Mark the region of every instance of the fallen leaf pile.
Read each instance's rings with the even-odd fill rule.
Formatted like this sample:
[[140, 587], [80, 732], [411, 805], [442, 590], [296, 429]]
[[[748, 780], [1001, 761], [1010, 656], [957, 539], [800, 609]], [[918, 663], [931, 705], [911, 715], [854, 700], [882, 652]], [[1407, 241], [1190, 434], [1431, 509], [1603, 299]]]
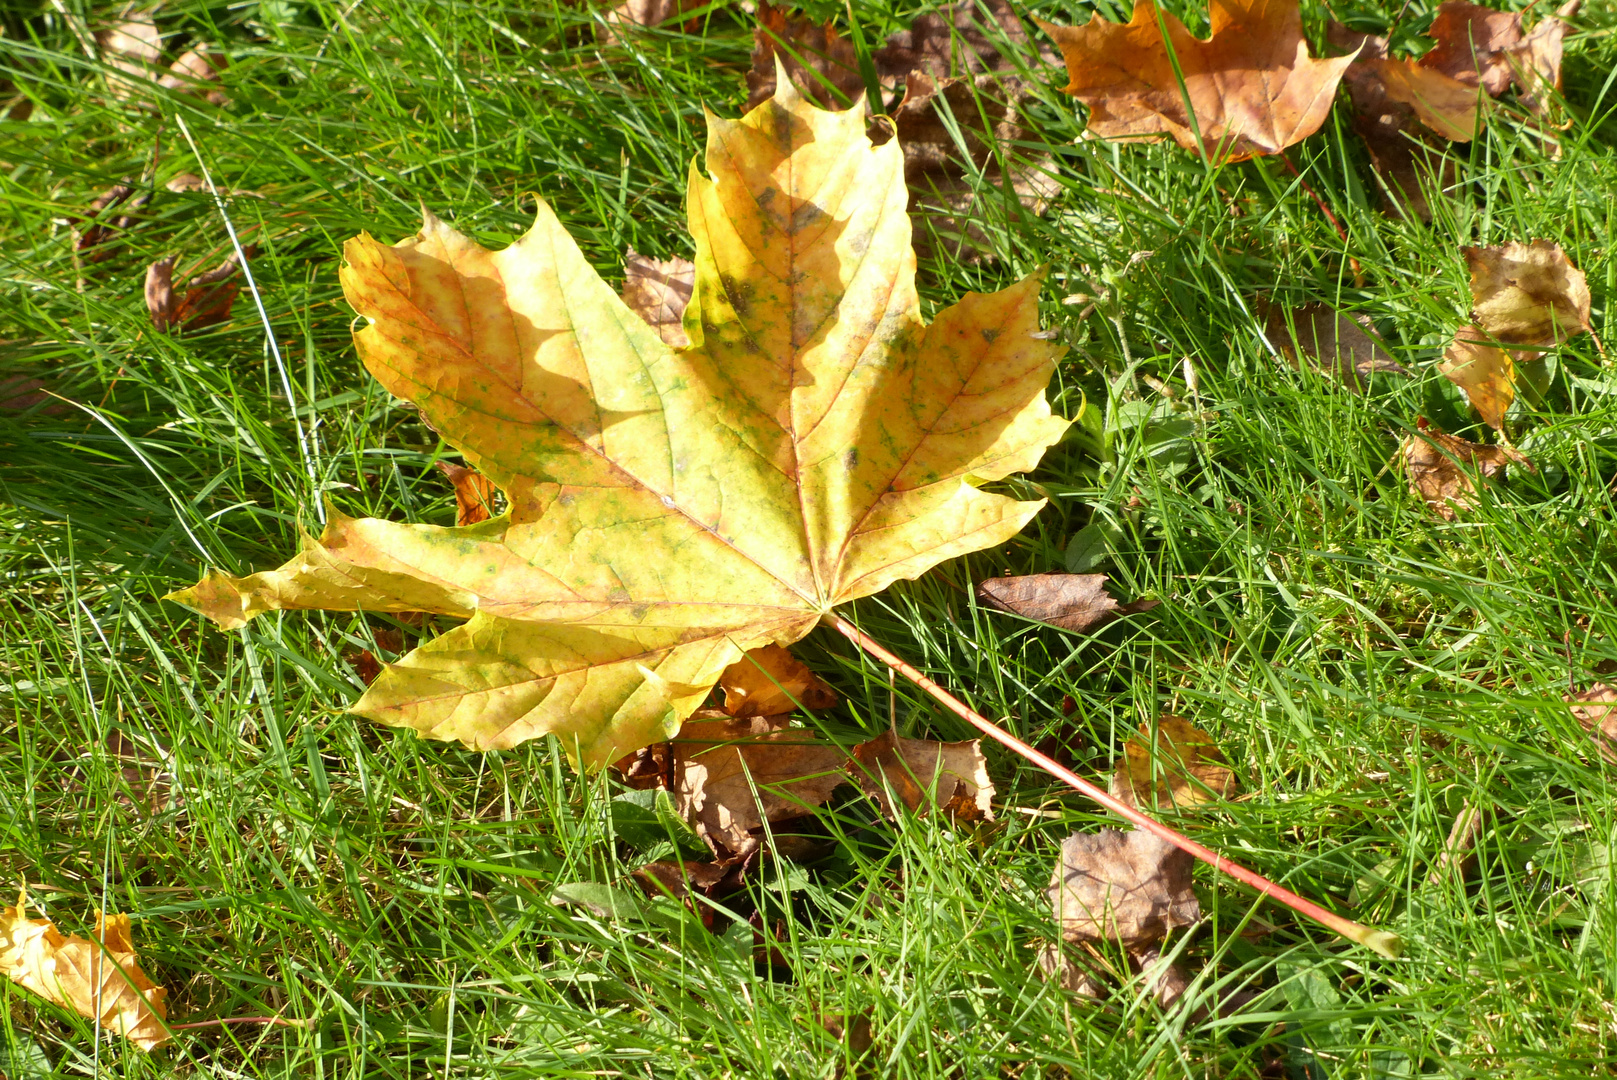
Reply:
[[0, 909], [0, 972], [11, 981], [57, 1005], [70, 1008], [104, 1028], [121, 1034], [147, 1052], [168, 1041], [166, 991], [156, 986], [140, 969], [131, 937], [128, 915], [97, 916], [97, 941], [64, 936], [49, 919], [31, 920], [26, 917], [27, 896], [24, 888], [14, 908]]
[[[388, 667], [353, 708], [376, 721], [490, 750], [551, 733], [585, 766], [601, 766], [674, 735], [725, 670], [750, 649], [798, 640], [832, 609], [964, 553], [1004, 543], [1043, 506], [990, 493], [981, 484], [1032, 467], [1067, 428], [1043, 398], [1058, 350], [1038, 334], [1037, 275], [993, 295], [970, 294], [925, 325], [919, 318], [900, 144], [870, 145], [862, 105], [834, 113], [812, 107], [787, 83], [739, 122], [712, 118], [706, 173], [693, 171], [688, 198], [697, 265], [685, 348], [670, 347], [599, 279], [546, 205], [527, 236], [493, 254], [429, 215], [419, 235], [389, 248], [364, 235], [348, 243], [342, 285], [367, 324], [354, 336], [361, 359], [390, 392], [413, 401], [442, 437], [507, 496], [506, 512], [479, 525], [445, 528], [330, 515], [324, 533], [280, 569], [239, 578], [213, 574], [173, 598], [231, 628], [268, 609], [427, 611], [468, 620]], [[708, 820], [734, 839], [742, 821], [726, 809]]]
[[[991, 250], [985, 234], [969, 218], [978, 199], [1007, 188], [1032, 214], [1042, 213], [1060, 187], [1048, 173], [1049, 154], [1014, 151], [1030, 137], [1021, 114], [1029, 88], [1018, 73], [1018, 56], [1036, 68], [1054, 59], [1033, 46], [1019, 17], [1006, 0], [959, 0], [945, 11], [922, 14], [906, 30], [896, 31], [870, 58], [891, 122], [872, 123], [869, 135], [879, 145], [893, 134], [903, 149], [905, 178], [912, 194], [912, 214], [925, 217], [949, 254], [977, 258]], [[832, 109], [865, 98], [867, 91], [852, 43], [839, 35], [832, 22], [819, 23], [765, 2], [759, 8], [752, 67], [747, 76], [749, 109], [774, 93], [777, 61], [805, 97]], [[979, 23], [983, 11], [992, 17], [992, 36]]]
[[1064, 89], [1091, 108], [1087, 132], [1096, 137], [1115, 139], [1152, 139], [1165, 135], [1216, 162], [1231, 162], [1280, 152], [1317, 131], [1329, 113], [1336, 86], [1351, 59], [1312, 59], [1303, 36], [1297, 0], [1210, 0], [1211, 36], [1197, 40], [1173, 14], [1159, 11], [1150, 0], [1137, 0], [1130, 23], [1116, 24], [1095, 13], [1084, 27], [1067, 27], [1038, 23], [1062, 48], [1071, 82]]

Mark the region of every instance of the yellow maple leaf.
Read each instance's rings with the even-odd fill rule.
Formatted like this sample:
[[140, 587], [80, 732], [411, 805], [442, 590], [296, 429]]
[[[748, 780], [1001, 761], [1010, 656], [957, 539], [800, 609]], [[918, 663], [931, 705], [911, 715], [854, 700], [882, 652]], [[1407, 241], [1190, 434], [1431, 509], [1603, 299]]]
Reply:
[[436, 612], [470, 620], [410, 653], [374, 682], [353, 710], [381, 722], [487, 750], [549, 733], [591, 767], [671, 736], [725, 670], [748, 649], [797, 641], [834, 608], [968, 552], [1004, 543], [1044, 505], [980, 491], [981, 484], [1032, 468], [1067, 427], [1043, 399], [1059, 351], [1036, 334], [1039, 274], [992, 295], [969, 294], [925, 325], [920, 317], [900, 146], [869, 144], [863, 105], [838, 113], [812, 107], [781, 77], [774, 96], [736, 122], [710, 116], [706, 174], [693, 162], [686, 202], [696, 248], [695, 293], [683, 317], [689, 345], [674, 348], [624, 306], [544, 204], [532, 229], [507, 249], [491, 253], [430, 215], [417, 236], [390, 247], [363, 235], [347, 243], [342, 285], [367, 324], [354, 337], [363, 362], [391, 393], [413, 401], [442, 437], [507, 494], [507, 513], [468, 528], [443, 528], [332, 516], [323, 535], [280, 569], [239, 579], [215, 575], [172, 597], [230, 628], [265, 610], [287, 608]]
[[130, 935], [130, 922], [126, 913], [97, 917], [98, 943], [81, 937], [65, 937], [49, 919], [31, 920], [26, 917], [26, 889], [22, 890], [15, 908], [0, 908], [0, 974], [36, 994], [98, 1022], [103, 1028], [121, 1033], [146, 1052], [168, 1041], [166, 991], [158, 987], [140, 970]]

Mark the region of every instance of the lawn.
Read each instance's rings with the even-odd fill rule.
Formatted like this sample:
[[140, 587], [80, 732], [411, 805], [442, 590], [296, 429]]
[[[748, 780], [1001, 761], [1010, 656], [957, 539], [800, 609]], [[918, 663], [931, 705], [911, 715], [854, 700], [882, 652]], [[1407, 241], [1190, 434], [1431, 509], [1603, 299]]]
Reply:
[[[1212, 735], [1238, 773], [1240, 794], [1173, 823], [1296, 892], [1405, 939], [1404, 956], [1387, 961], [1198, 866], [1203, 922], [1168, 943], [1194, 981], [1166, 1010], [1114, 949], [1094, 951], [1113, 988], [1093, 1002], [1038, 977], [1037, 954], [1059, 936], [1045, 891], [1062, 839], [1117, 821], [1038, 770], [990, 746], [996, 821], [970, 826], [913, 814], [888, 822], [852, 793], [818, 815], [819, 844], [757, 864], [714, 931], [673, 901], [638, 899], [631, 871], [693, 843], [610, 773], [577, 775], [551, 738], [485, 754], [376, 726], [344, 711], [364, 689], [360, 652], [422, 637], [429, 625], [384, 615], [272, 613], [229, 633], [160, 598], [211, 567], [242, 574], [286, 559], [322, 505], [399, 521], [453, 524], [454, 494], [435, 464], [455, 452], [359, 366], [337, 277], [343, 241], [365, 230], [389, 244], [415, 233], [423, 205], [491, 248], [511, 242], [547, 199], [601, 276], [617, 284], [625, 251], [689, 257], [682, 193], [711, 113], [741, 114], [753, 20], [718, 2], [663, 30], [612, 31], [589, 3], [390, 0], [153, 3], [171, 58], [195, 40], [223, 47], [222, 104], [118, 72], [95, 43], [123, 11], [91, 0], [11, 0], [0, 17], [0, 714], [0, 882], [19, 882], [64, 932], [88, 934], [97, 908], [129, 913], [145, 971], [168, 990], [173, 1023], [278, 1015], [296, 1023], [193, 1027], [152, 1055], [0, 981], [0, 1076], [456, 1077], [1586, 1077], [1617, 1072], [1617, 812], [1611, 768], [1562, 700], [1617, 669], [1617, 372], [1589, 333], [1569, 340], [1509, 415], [1505, 433], [1532, 461], [1449, 521], [1409, 492], [1396, 452], [1419, 418], [1480, 443], [1495, 440], [1437, 364], [1472, 303], [1462, 246], [1553, 239], [1588, 276], [1598, 337], [1617, 348], [1617, 6], [1589, 2], [1568, 39], [1552, 140], [1518, 106], [1496, 112], [1430, 193], [1431, 222], [1388, 214], [1343, 93], [1321, 131], [1279, 156], [1214, 168], [1174, 145], [1094, 142], [1055, 68], [1033, 72], [1028, 138], [999, 152], [1043, 164], [1060, 189], [1041, 215], [992, 193], [973, 204], [981, 259], [922, 252], [918, 279], [926, 312], [1049, 267], [1041, 317], [1066, 348], [1049, 399], [1078, 425], [1036, 470], [999, 488], [1051, 502], [1011, 545], [953, 561], [843, 612], [976, 709], [1102, 782], [1140, 724], [1181, 715]], [[882, 733], [969, 739], [969, 727], [822, 627], [793, 650], [844, 697], [805, 721], [846, 742]], [[1366, 316], [1410, 376], [1375, 375], [1363, 394], [1279, 358], [1265, 336], [1266, 311], [1307, 302]], [[1109, 573], [1113, 595], [1161, 605], [1086, 635], [986, 610], [972, 587], [986, 576], [1068, 569]], [[170, 255], [191, 275], [230, 255], [228, 224], [251, 250], [253, 280], [224, 323], [175, 333], [154, 329], [141, 295], [147, 266]], [[1418, 48], [1435, 3], [1336, 2], [1334, 16]], [[120, 180], [132, 185], [128, 220], [102, 245], [75, 250], [74, 221]], [[1064, 25], [1128, 14], [1117, 0], [1032, 2], [1017, 9]], [[906, 26], [923, 4], [853, 3], [865, 43]], [[1445, 865], [1450, 831], [1475, 815], [1467, 858]], [[1327, 5], [1306, 0], [1304, 27], [1321, 42]], [[1204, 33], [1204, 4], [1166, 5]], [[848, 31], [848, 7], [812, 5]]]

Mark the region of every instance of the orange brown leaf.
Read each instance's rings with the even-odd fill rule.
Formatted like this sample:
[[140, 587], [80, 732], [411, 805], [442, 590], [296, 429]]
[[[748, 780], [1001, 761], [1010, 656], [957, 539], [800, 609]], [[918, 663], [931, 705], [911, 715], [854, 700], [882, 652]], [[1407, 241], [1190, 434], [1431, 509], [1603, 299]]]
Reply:
[[1160, 12], [1150, 0], [1137, 0], [1130, 23], [1117, 25], [1097, 14], [1083, 27], [1064, 27], [1038, 23], [1062, 48], [1070, 78], [1065, 90], [1090, 107], [1089, 132], [1101, 138], [1138, 139], [1169, 135], [1183, 148], [1201, 150], [1214, 162], [1231, 162], [1276, 153], [1316, 132], [1330, 111], [1337, 84], [1352, 58], [1312, 59], [1303, 36], [1298, 0], [1210, 0], [1211, 35], [1206, 41], [1195, 38], [1173, 13]]

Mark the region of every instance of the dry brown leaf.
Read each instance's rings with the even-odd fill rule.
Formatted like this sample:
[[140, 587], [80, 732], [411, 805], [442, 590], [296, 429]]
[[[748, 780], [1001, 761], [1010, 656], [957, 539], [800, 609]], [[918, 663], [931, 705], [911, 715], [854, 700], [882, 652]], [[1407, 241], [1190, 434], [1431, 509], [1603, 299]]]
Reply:
[[1604, 683], [1597, 683], [1588, 690], [1564, 696], [1564, 700], [1569, 703], [1572, 715], [1588, 730], [1598, 746], [1600, 754], [1609, 762], [1617, 765], [1617, 689]]
[[613, 27], [625, 26], [655, 28], [707, 4], [707, 0], [626, 0], [604, 16], [609, 28], [602, 35], [607, 42], [618, 42], [622, 37]]
[[1192, 886], [1193, 857], [1168, 842], [1138, 828], [1124, 832], [1106, 827], [1094, 834], [1074, 834], [1065, 841], [1048, 891], [1065, 941], [1114, 941], [1131, 948], [1159, 943], [1172, 930], [1192, 925], [1201, 915]]
[[[1448, 0], [1440, 5], [1437, 16], [1426, 33], [1438, 43], [1420, 59], [1420, 65], [1481, 89], [1497, 98], [1514, 82], [1523, 93], [1523, 101], [1538, 112], [1545, 88], [1559, 88], [1563, 39], [1568, 26], [1561, 18], [1545, 18], [1529, 36], [1522, 33], [1521, 13], [1500, 11], [1457, 0]], [[1560, 8], [1557, 15], [1570, 18], [1580, 6], [1579, 0], [1571, 0]]]
[[1560, 246], [1544, 239], [1525, 244], [1513, 242], [1498, 246], [1462, 248], [1470, 271], [1474, 319], [1484, 334], [1508, 345], [1556, 345], [1590, 328], [1591, 298], [1585, 275], [1573, 265]]
[[0, 909], [0, 974], [30, 991], [97, 1022], [103, 1028], [123, 1034], [142, 1050], [150, 1051], [168, 1041], [166, 990], [157, 987], [140, 969], [131, 939], [128, 915], [97, 916], [97, 941], [63, 936], [49, 919], [29, 920], [26, 916], [26, 888], [22, 889], [16, 908]]
[[220, 89], [208, 85], [217, 81], [221, 72], [228, 62], [224, 55], [204, 47], [195, 47], [184, 53], [170, 65], [168, 71], [158, 79], [158, 85], [162, 88], [188, 94], [200, 94], [211, 104], [222, 106], [229, 104], [229, 98]]
[[724, 671], [717, 685], [724, 693], [723, 713], [738, 719], [789, 714], [801, 707], [814, 710], [832, 708], [838, 698], [834, 690], [781, 646], [769, 645], [751, 651]]
[[1121, 605], [1104, 591], [1107, 574], [1044, 573], [1040, 574], [985, 579], [978, 585], [978, 597], [991, 607], [1076, 632], [1086, 632], [1122, 616], [1147, 611], [1159, 605], [1159, 601], [1143, 600]]
[[1485, 422], [1496, 430], [1503, 430], [1505, 415], [1514, 399], [1514, 363], [1512, 355], [1489, 341], [1486, 334], [1475, 326], [1467, 326], [1460, 329], [1446, 349], [1439, 368], [1446, 377], [1464, 390], [1470, 402]]
[[1533, 465], [1521, 454], [1508, 445], [1483, 446], [1443, 432], [1422, 417], [1417, 420], [1418, 433], [1406, 437], [1400, 447], [1399, 460], [1406, 473], [1411, 493], [1422, 499], [1443, 518], [1453, 521], [1457, 511], [1473, 509], [1477, 504], [1477, 483], [1473, 471], [1486, 480], [1500, 474], [1509, 463], [1533, 470]]
[[688, 346], [689, 340], [683, 326], [683, 315], [693, 293], [695, 281], [695, 267], [691, 261], [683, 258], [658, 260], [640, 254], [630, 248], [624, 257], [625, 281], [621, 296], [626, 306], [654, 329], [666, 344], [677, 347]]
[[498, 489], [494, 483], [476, 469], [447, 461], [438, 461], [438, 467], [453, 485], [456, 502], [456, 525], [462, 527], [477, 524], [488, 520], [494, 516]]
[[750, 68], [745, 79], [749, 90], [746, 108], [751, 110], [772, 97], [776, 90], [776, 64], [777, 58], [801, 94], [823, 108], [841, 110], [867, 94], [853, 44], [839, 35], [831, 18], [822, 23], [763, 1], [759, 6]]
[[[1311, 59], [1303, 34], [1297, 0], [1210, 0], [1211, 38], [1196, 39], [1172, 13], [1159, 13], [1150, 0], [1137, 0], [1130, 23], [1121, 26], [1096, 15], [1083, 27], [1061, 27], [1038, 22], [1062, 47], [1071, 81], [1064, 89], [1091, 108], [1088, 131], [1098, 137], [1135, 140], [1170, 135], [1185, 149], [1198, 149], [1198, 135], [1212, 161], [1227, 162], [1276, 153], [1316, 132], [1330, 111], [1336, 86], [1351, 58]], [[1169, 55], [1170, 43], [1178, 69]]]
[[890, 798], [894, 795], [910, 810], [921, 814], [936, 807], [957, 820], [992, 820], [991, 800], [995, 790], [987, 772], [987, 763], [978, 740], [943, 742], [905, 738], [890, 732], [856, 747], [853, 756], [862, 768], [854, 768], [855, 779], [866, 794], [876, 799], [889, 818], [898, 816]]
[[[155, 79], [163, 51], [161, 34], [149, 17], [137, 16], [101, 32], [97, 37], [105, 62], [113, 68], [137, 79]], [[115, 92], [119, 97], [127, 96], [130, 91], [128, 86], [122, 83], [115, 85]]]
[[1093, 967], [1075, 954], [1075, 951], [1061, 943], [1048, 943], [1039, 949], [1035, 958], [1035, 967], [1041, 978], [1086, 999], [1101, 1000], [1109, 996], [1110, 988]]
[[148, 266], [144, 289], [145, 302], [153, 325], [160, 330], [194, 330], [228, 321], [240, 285], [233, 279], [239, 269], [234, 255], [215, 269], [190, 279], [183, 295], [176, 298], [173, 282], [174, 257], [170, 256]]
[[1265, 333], [1273, 347], [1295, 367], [1303, 357], [1317, 370], [1336, 377], [1355, 390], [1362, 390], [1374, 374], [1409, 375], [1408, 371], [1399, 365], [1377, 336], [1368, 317], [1361, 315], [1348, 316], [1324, 304], [1309, 304], [1293, 309], [1270, 308]]
[[1186, 809], [1228, 797], [1237, 789], [1236, 777], [1210, 736], [1178, 716], [1162, 716], [1154, 727], [1150, 724], [1141, 725], [1140, 736], [1126, 740], [1123, 755], [1116, 762], [1109, 792], [1125, 804], [1149, 811], [1170, 806]]
[[784, 718], [688, 720], [672, 744], [675, 807], [714, 850], [745, 856], [760, 847], [760, 838], [754, 834], [767, 822], [773, 824], [808, 814], [828, 800], [836, 787], [847, 782], [845, 750], [821, 740], [806, 728], [784, 728]]

